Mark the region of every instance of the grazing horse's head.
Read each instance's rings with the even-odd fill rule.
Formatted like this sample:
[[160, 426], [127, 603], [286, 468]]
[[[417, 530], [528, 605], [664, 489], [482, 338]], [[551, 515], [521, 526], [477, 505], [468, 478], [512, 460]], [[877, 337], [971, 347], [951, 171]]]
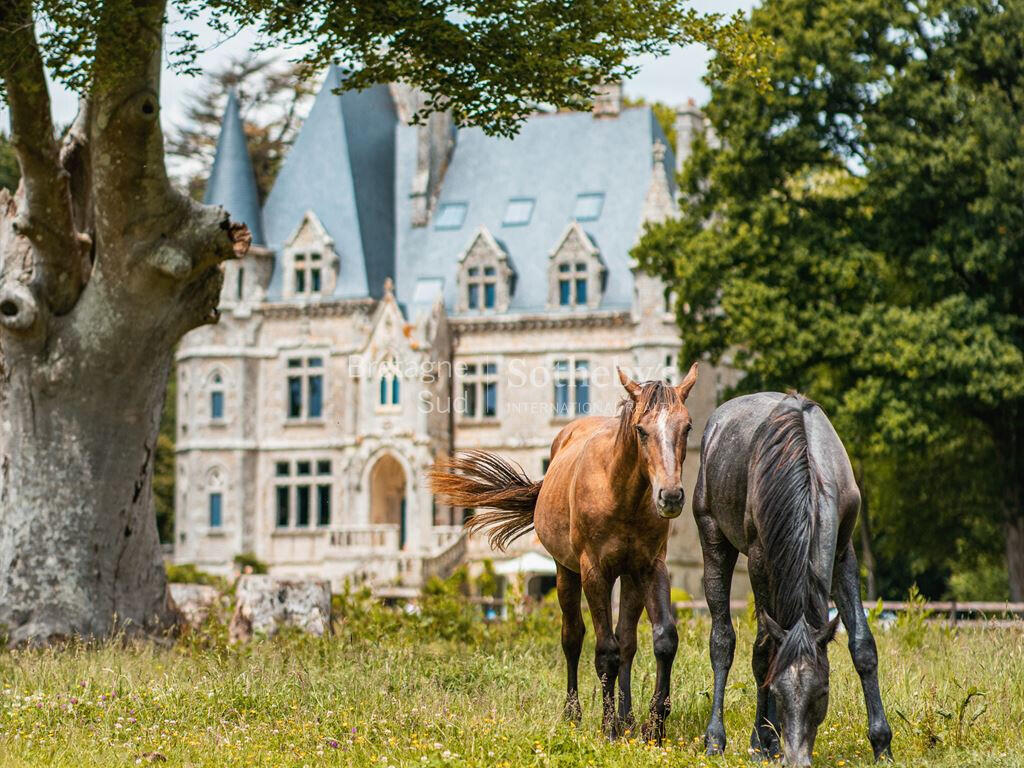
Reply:
[[652, 499], [658, 514], [665, 518], [675, 518], [682, 512], [684, 500], [682, 481], [682, 469], [686, 454], [687, 438], [693, 422], [684, 403], [697, 378], [697, 363], [695, 362], [682, 382], [677, 386], [659, 381], [649, 381], [641, 384], [634, 381], [619, 368], [619, 377], [628, 394], [621, 407], [618, 442], [635, 441], [638, 451], [640, 469], [651, 483]]
[[802, 616], [791, 629], [784, 629], [764, 612], [761, 617], [765, 630], [777, 646], [765, 681], [775, 698], [782, 737], [783, 754], [786, 764], [796, 766], [810, 766], [817, 731], [827, 712], [829, 700], [829, 668], [827, 645], [835, 635], [839, 620], [838, 616], [820, 630], [810, 626]]

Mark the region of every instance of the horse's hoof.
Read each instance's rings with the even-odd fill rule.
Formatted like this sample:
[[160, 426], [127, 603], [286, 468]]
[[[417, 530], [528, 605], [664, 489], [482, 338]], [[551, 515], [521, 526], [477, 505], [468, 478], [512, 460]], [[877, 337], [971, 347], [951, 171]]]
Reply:
[[664, 738], [664, 731], [663, 724], [655, 718], [644, 723], [641, 729], [641, 737], [644, 742], [652, 742], [659, 746], [661, 745]]
[[620, 726], [624, 734], [627, 731], [635, 734], [637, 731], [637, 723], [634, 715], [632, 711], [625, 713], [620, 712], [619, 719]]
[[710, 729], [705, 733], [705, 752], [707, 756], [715, 756], [723, 754], [725, 750], [726, 741], [724, 732], [717, 732]]
[[569, 696], [566, 700], [563, 710], [563, 720], [567, 721], [579, 726], [582, 720], [582, 710], [578, 698], [574, 696]]
[[755, 761], [762, 762], [769, 762], [777, 759], [781, 752], [781, 747], [774, 733], [769, 731], [766, 738], [759, 736], [756, 730], [751, 733], [750, 752], [751, 756]]

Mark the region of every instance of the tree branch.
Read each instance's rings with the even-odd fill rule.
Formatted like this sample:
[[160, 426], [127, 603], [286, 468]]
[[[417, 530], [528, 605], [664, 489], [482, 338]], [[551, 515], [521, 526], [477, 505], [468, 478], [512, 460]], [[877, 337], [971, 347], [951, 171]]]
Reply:
[[15, 234], [26, 237], [35, 248], [37, 273], [31, 279], [38, 286], [54, 314], [65, 314], [74, 306], [82, 287], [81, 247], [73, 222], [69, 177], [61, 165], [51, 117], [50, 101], [35, 33], [31, 0], [15, 0], [0, 5], [0, 75], [3, 79], [11, 115], [12, 141], [21, 169], [23, 202], [12, 225]]
[[113, 270], [126, 270], [131, 264], [123, 256], [170, 233], [169, 228], [179, 222], [183, 203], [168, 181], [164, 161], [163, 137], [159, 119], [159, 85], [165, 0], [113, 0], [104, 4], [96, 49], [91, 98], [90, 132], [97, 238], [104, 243], [105, 252], [98, 255], [99, 260], [121, 256], [119, 263], [108, 265]]

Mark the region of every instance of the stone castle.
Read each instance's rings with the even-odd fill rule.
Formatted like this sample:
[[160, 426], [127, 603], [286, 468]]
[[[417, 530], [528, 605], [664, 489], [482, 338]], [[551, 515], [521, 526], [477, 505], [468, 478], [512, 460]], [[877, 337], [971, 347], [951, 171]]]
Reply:
[[[177, 356], [177, 469], [174, 559], [217, 572], [228, 572], [239, 553], [252, 553], [277, 573], [367, 584], [382, 592], [418, 587], [429, 575], [444, 575], [459, 563], [491, 557], [500, 576], [522, 573], [536, 595], [553, 585], [553, 563], [530, 535], [503, 554], [462, 533], [463, 510], [436, 505], [423, 477], [437, 456], [471, 448], [497, 452], [520, 463], [531, 478], [544, 475], [552, 437], [579, 413], [613, 414], [623, 394], [613, 371], [619, 364], [641, 379], [679, 377], [678, 332], [664, 285], [636, 269], [629, 254], [647, 224], [675, 215], [677, 159], [650, 107], [623, 107], [620, 85], [601, 90], [592, 113], [539, 113], [529, 118], [514, 139], [487, 136], [480, 129], [457, 129], [444, 113], [410, 126], [423, 97], [404, 87], [384, 86], [336, 95], [341, 75], [332, 68], [265, 202], [261, 208], [236, 100], [230, 96], [205, 201], [222, 205], [252, 230], [254, 246], [246, 258], [226, 265], [219, 323], [195, 330], [184, 339]], [[689, 403], [695, 422], [683, 480], [689, 496], [696, 475], [703, 424], [728, 382], [729, 370], [704, 367]], [[689, 512], [675, 521], [668, 554], [675, 586], [700, 594], [700, 549]], [[679, 111], [674, 130], [681, 155], [704, 125], [702, 115], [690, 108]]]

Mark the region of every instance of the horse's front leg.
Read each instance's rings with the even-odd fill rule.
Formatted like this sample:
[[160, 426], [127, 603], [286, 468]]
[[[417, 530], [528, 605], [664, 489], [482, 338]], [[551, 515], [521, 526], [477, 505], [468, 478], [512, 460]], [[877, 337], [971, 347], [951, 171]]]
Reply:
[[671, 670], [678, 647], [678, 637], [670, 593], [670, 580], [665, 561], [658, 560], [647, 580], [645, 594], [647, 611], [652, 624], [654, 653], [656, 660], [656, 680], [655, 691], [651, 701], [649, 718], [645, 724], [642, 733], [645, 740], [652, 740], [661, 745], [665, 735], [665, 722], [671, 710]]
[[581, 560], [581, 570], [583, 590], [586, 596], [594, 627], [596, 643], [595, 666], [597, 674], [601, 682], [603, 706], [602, 717], [602, 728], [607, 738], [614, 740], [618, 735], [618, 725], [615, 709], [615, 686], [620, 664], [620, 651], [618, 641], [612, 629], [611, 614], [611, 594], [614, 578], [602, 571], [597, 563], [584, 554]]
[[631, 669], [637, 646], [637, 626], [644, 607], [644, 595], [635, 577], [624, 575], [620, 579], [620, 592], [618, 621], [616, 627], [616, 634], [619, 645], [620, 663], [618, 679], [619, 695], [618, 717], [622, 728], [633, 730], [636, 724], [632, 709], [631, 690]]
[[708, 756], [724, 753], [726, 737], [723, 717], [725, 688], [735, 649], [735, 632], [732, 626], [729, 606], [733, 571], [739, 553], [724, 536], [715, 521], [709, 516], [697, 516], [696, 520], [702, 548], [704, 563], [703, 585], [712, 623], [710, 642], [710, 655], [714, 678], [714, 686], [710, 721], [705, 734], [705, 746]]
[[877, 652], [875, 642], [866, 620], [860, 595], [858, 566], [852, 542], [849, 542], [837, 563], [833, 586], [833, 597], [849, 638], [849, 649], [856, 669], [860, 677], [868, 716], [869, 738], [876, 760], [893, 760], [890, 745], [892, 734], [881, 699], [877, 673]]
[[771, 606], [768, 576], [759, 542], [753, 542], [748, 553], [748, 570], [757, 609], [757, 634], [752, 655], [752, 668], [757, 688], [757, 701], [754, 725], [751, 735], [750, 744], [752, 755], [763, 761], [772, 760], [782, 752], [778, 736], [780, 732], [775, 699], [767, 684], [767, 676], [775, 645], [765, 626], [761, 613]]

